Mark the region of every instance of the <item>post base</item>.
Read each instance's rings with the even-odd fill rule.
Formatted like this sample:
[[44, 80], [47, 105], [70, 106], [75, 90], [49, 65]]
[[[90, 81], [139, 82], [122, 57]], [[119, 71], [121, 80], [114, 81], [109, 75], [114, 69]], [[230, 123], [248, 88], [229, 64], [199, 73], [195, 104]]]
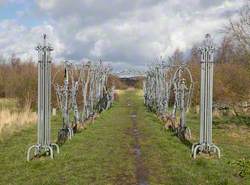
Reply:
[[57, 142], [60, 146], [61, 145], [65, 143], [67, 139], [71, 140], [74, 134], [73, 129], [69, 127], [67, 128], [63, 128], [58, 131], [58, 137]]
[[218, 158], [222, 157], [221, 156], [221, 153], [219, 148], [214, 144], [200, 143], [195, 143], [197, 144], [193, 144], [192, 147], [192, 156], [195, 160], [197, 155], [198, 154], [202, 152], [204, 153], [215, 154], [217, 153]]
[[31, 159], [31, 152], [33, 148], [34, 150], [34, 156], [32, 157], [36, 156], [40, 156], [41, 154], [45, 154], [46, 156], [49, 155], [52, 160], [54, 158], [54, 154], [53, 150], [55, 147], [57, 152], [59, 155], [59, 146], [57, 144], [53, 143], [49, 145], [43, 145], [37, 144], [30, 147], [29, 148], [27, 152], [27, 161], [30, 161]]
[[179, 127], [177, 127], [176, 132], [177, 136], [181, 139], [186, 140], [190, 140], [192, 137], [190, 128], [185, 126], [183, 127], [179, 125]]
[[68, 127], [67, 130], [68, 128], [68, 139], [70, 139], [71, 140], [74, 134], [74, 132], [72, 128]]

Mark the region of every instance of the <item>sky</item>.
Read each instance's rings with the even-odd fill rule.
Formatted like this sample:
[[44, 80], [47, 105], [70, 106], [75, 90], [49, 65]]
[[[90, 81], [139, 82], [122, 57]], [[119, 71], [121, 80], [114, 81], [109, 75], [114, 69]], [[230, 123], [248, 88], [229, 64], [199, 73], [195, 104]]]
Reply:
[[177, 48], [182, 52], [186, 53], [191, 49], [193, 45], [201, 42], [206, 33], [210, 33], [215, 41], [219, 42], [222, 37], [221, 29], [232, 19], [236, 18], [240, 9], [247, 0], [0, 0], [0, 56], [7, 58], [14, 55], [25, 60], [30, 58], [37, 59], [37, 54], [34, 48], [41, 41], [43, 32], [47, 34], [49, 41], [54, 48], [53, 55], [54, 62], [59, 62], [65, 60], [71, 60], [75, 62], [90, 60], [96, 61], [100, 59], [110, 64], [116, 69], [121, 69], [130, 67], [137, 68], [141, 68], [152, 62], [157, 58], [171, 56]]

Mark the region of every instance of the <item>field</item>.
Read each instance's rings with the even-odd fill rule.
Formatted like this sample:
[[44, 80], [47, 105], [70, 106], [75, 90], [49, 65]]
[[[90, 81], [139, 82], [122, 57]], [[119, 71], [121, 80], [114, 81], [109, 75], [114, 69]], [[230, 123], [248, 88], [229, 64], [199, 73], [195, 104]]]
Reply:
[[[242, 158], [250, 159], [250, 128], [246, 125], [241, 125], [228, 122], [226, 123], [219, 119], [215, 120], [213, 131], [213, 141], [222, 149], [222, 157], [219, 159], [205, 155], [200, 156], [195, 160], [191, 158], [190, 144], [183, 143], [169, 131], [163, 129], [163, 123], [152, 113], [147, 111], [143, 104], [142, 94], [138, 91], [130, 90], [120, 92], [119, 98], [111, 109], [102, 113], [94, 122], [89, 124], [85, 130], [82, 130], [74, 136], [72, 140], [68, 141], [60, 147], [60, 154], [55, 156], [54, 161], [47, 158], [36, 159], [30, 162], [26, 162], [26, 154], [28, 147], [36, 142], [36, 128], [34, 124], [27, 128], [0, 142], [0, 173], [5, 175], [0, 175], [0, 184], [23, 184], [27, 185], [32, 184], [51, 184], [116, 185], [127, 185], [140, 184], [163, 185], [173, 184], [186, 185], [199, 185], [240, 184], [245, 185], [250, 184], [250, 176], [239, 177], [240, 168], [231, 164], [235, 160], [244, 159]], [[198, 115], [189, 113], [188, 118], [188, 123], [191, 128], [193, 137], [191, 143], [198, 141], [199, 123]], [[57, 133], [61, 125], [61, 117], [59, 115], [52, 118], [52, 137], [55, 142]]]
[[10, 137], [15, 133], [20, 131], [28, 127], [33, 124], [34, 125], [37, 119], [37, 114], [34, 112], [27, 106], [20, 108], [21, 107], [18, 108], [16, 99], [7, 98], [3, 98], [1, 99], [0, 100], [0, 140], [6, 139]]

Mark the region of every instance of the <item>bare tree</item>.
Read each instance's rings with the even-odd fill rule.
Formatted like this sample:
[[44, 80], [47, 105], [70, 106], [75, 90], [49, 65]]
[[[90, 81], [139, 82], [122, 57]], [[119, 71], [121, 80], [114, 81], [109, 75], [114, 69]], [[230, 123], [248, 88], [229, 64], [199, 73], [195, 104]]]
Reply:
[[245, 52], [250, 52], [250, 1], [248, 1], [244, 7], [240, 10], [239, 15], [239, 19], [235, 21], [230, 20], [229, 26], [226, 27], [226, 31], [231, 37], [235, 39], [235, 40], [239, 45]]

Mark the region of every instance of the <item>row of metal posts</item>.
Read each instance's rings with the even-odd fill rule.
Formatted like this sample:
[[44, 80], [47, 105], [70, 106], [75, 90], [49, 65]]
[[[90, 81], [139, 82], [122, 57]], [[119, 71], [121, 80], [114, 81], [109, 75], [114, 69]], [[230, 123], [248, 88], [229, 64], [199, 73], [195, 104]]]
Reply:
[[147, 79], [143, 82], [144, 96], [144, 101], [147, 106], [151, 110], [159, 114], [163, 113], [165, 109], [166, 109], [168, 104], [167, 87], [168, 84], [165, 77], [164, 65], [163, 64], [159, 64], [154, 67], [151, 67], [151, 70], [148, 71], [145, 78]]
[[[191, 103], [191, 98], [193, 87], [193, 83], [192, 76], [190, 71], [186, 65], [180, 65], [177, 69], [173, 76], [171, 72], [176, 66], [157, 65], [156, 67], [151, 67], [147, 73], [145, 80], [143, 84], [144, 94], [145, 99], [144, 100], [145, 105], [152, 111], [154, 111], [161, 116], [165, 114], [168, 115], [168, 121], [170, 117], [172, 121], [176, 118], [177, 109], [180, 113], [180, 121], [178, 126], [176, 130], [178, 135], [179, 133], [186, 138], [187, 132], [191, 136], [191, 131], [186, 125], [186, 113]], [[212, 143], [212, 110], [213, 74], [213, 68], [214, 58], [213, 56], [215, 48], [210, 35], [207, 34], [203, 43], [203, 45], [200, 49], [201, 55], [201, 73], [200, 112], [200, 139], [199, 143], [193, 145], [192, 150], [192, 154], [195, 159], [198, 152], [202, 152], [207, 153], [217, 153], [220, 158], [220, 151], [218, 147]], [[167, 112], [167, 108], [171, 94], [171, 90], [175, 97], [173, 110], [171, 115], [169, 116]], [[162, 87], [165, 88], [165, 93], [164, 95]], [[167, 104], [167, 105], [165, 106], [165, 99]], [[171, 81], [170, 85], [167, 83]], [[186, 75], [182, 74], [186, 72]], [[186, 82], [189, 81], [189, 84]]]
[[[170, 65], [163, 62], [161, 64], [157, 64], [150, 67], [149, 71], [147, 73], [144, 83], [144, 97], [145, 97], [144, 101], [146, 106], [152, 111], [156, 112], [159, 117], [171, 119], [173, 123], [176, 118], [177, 110], [180, 112], [180, 122], [176, 127], [174, 123], [171, 126], [173, 130], [177, 134], [182, 133], [183, 136], [187, 130], [185, 119], [185, 115], [190, 104], [193, 86], [193, 82], [191, 73], [186, 65]], [[170, 113], [169, 106], [170, 96], [174, 96], [174, 104], [173, 108], [172, 113]], [[185, 74], [188, 78], [189, 83], [188, 88], [185, 83]], [[176, 73], [172, 74], [176, 68], [177, 68]], [[187, 131], [190, 133], [190, 130]]]
[[[85, 121], [86, 121], [102, 111], [110, 108], [114, 99], [114, 87], [108, 87], [108, 77], [111, 71], [110, 67], [104, 66], [101, 62], [97, 64], [93, 64], [90, 62], [80, 65], [74, 65], [66, 61], [64, 64], [64, 80], [62, 85], [54, 84], [59, 108], [62, 114], [62, 127], [58, 133], [58, 139], [57, 143], [61, 144], [67, 140], [65, 139], [71, 139], [73, 135], [73, 131], [79, 124], [84, 125]], [[38, 157], [45, 153], [52, 158], [54, 157], [53, 149], [56, 148], [58, 154], [59, 152], [59, 146], [51, 142], [50, 136], [51, 132], [50, 122], [51, 114], [51, 63], [52, 61], [50, 52], [54, 49], [46, 42], [46, 35], [43, 36], [43, 44], [38, 46], [37, 49], [39, 58], [38, 61], [38, 104], [37, 143], [29, 148], [27, 154], [27, 160], [31, 160], [31, 152], [34, 148], [34, 153], [33, 157]], [[82, 95], [82, 112], [80, 112], [79, 105], [81, 104], [78, 100], [78, 95]], [[71, 121], [70, 112], [73, 111], [74, 118], [72, 123]], [[82, 93], [78, 94], [81, 86]], [[78, 74], [74, 72], [78, 70]], [[72, 81], [68, 81], [70, 77]], [[78, 79], [75, 80], [76, 75]]]
[[[220, 150], [212, 141], [212, 116], [213, 94], [213, 72], [214, 54], [215, 48], [212, 40], [210, 35], [206, 33], [205, 39], [201, 48], [200, 47], [201, 59], [201, 79], [200, 102], [200, 138], [199, 143], [194, 144], [192, 147], [192, 155], [195, 159], [197, 154], [201, 152], [210, 154], [217, 153], [220, 158]], [[186, 119], [185, 114], [189, 107], [191, 102], [191, 96], [192, 92], [193, 84], [192, 76], [189, 70], [186, 66], [180, 66], [176, 71], [172, 79], [171, 75], [166, 73], [170, 70], [165, 70], [166, 74], [165, 77], [169, 75], [170, 79], [165, 80], [164, 84], [171, 80], [171, 86], [166, 85], [167, 90], [166, 99], [169, 100], [171, 90], [174, 90], [175, 100], [174, 105], [172, 113], [171, 118], [176, 118], [176, 110], [179, 109], [180, 113], [180, 120], [178, 132], [181, 128], [181, 134], [183, 128], [186, 129]], [[150, 69], [145, 79], [144, 83], [144, 103], [151, 111], [153, 107], [161, 106], [162, 101], [165, 98], [162, 98], [162, 95], [158, 90], [162, 88], [158, 82], [159, 77], [155, 77], [159, 74], [155, 69]], [[183, 73], [185, 70], [189, 76], [190, 85], [186, 85], [187, 81], [184, 77]], [[162, 114], [162, 112], [154, 108], [153, 110], [157, 110], [157, 114]], [[160, 99], [161, 101], [156, 101]]]
[[[94, 118], [95, 115], [106, 109], [110, 107], [113, 99], [107, 97], [113, 96], [113, 92], [109, 91], [107, 85], [108, 77], [110, 72], [110, 68], [105, 66], [101, 62], [97, 64], [93, 64], [89, 61], [87, 64], [79, 65], [74, 65], [71, 63], [65, 62], [65, 80], [64, 87], [62, 88], [65, 92], [61, 94], [57, 84], [56, 92], [59, 102], [60, 108], [63, 114], [63, 119], [67, 121], [66, 128], [64, 122], [62, 128], [58, 134], [58, 139], [61, 143], [65, 142], [67, 138], [71, 139], [73, 135], [73, 131], [76, 132], [78, 123], [83, 123], [90, 118]], [[82, 108], [82, 112], [79, 111], [79, 107], [80, 101], [78, 104], [77, 99], [80, 85], [82, 85]], [[70, 117], [70, 109], [72, 110], [74, 115], [74, 120], [72, 125], [70, 119]], [[71, 84], [69, 84], [68, 79], [69, 74], [71, 77]], [[74, 72], [73, 67], [78, 71], [77, 75]], [[78, 80], [75, 80], [75, 76], [77, 76]], [[67, 100], [69, 101], [63, 101], [63, 99]], [[106, 106], [109, 105], [109, 107]]]
[[[50, 115], [51, 109], [50, 105], [51, 91], [51, 60], [50, 53], [53, 49], [46, 42], [46, 35], [44, 35], [44, 40], [43, 45], [39, 45], [37, 48], [39, 56], [38, 71], [38, 139], [37, 144], [32, 146], [28, 149], [27, 160], [30, 160], [30, 153], [33, 148], [36, 150], [34, 152], [36, 156], [43, 151], [50, 155], [53, 159], [53, 147], [57, 147], [57, 152], [59, 153], [59, 146], [50, 142]], [[199, 143], [193, 145], [192, 150], [193, 157], [195, 158], [197, 153], [202, 152], [209, 153], [216, 152], [220, 158], [220, 151], [218, 147], [212, 143], [212, 102], [213, 80], [213, 66], [214, 58], [213, 60], [214, 47], [212, 42], [211, 35], [207, 34], [202, 48], [200, 49], [201, 53], [201, 84], [200, 115], [200, 139]], [[144, 82], [145, 103], [150, 109], [162, 114], [166, 109], [170, 95], [169, 91], [170, 87], [167, 85], [166, 76], [162, 71], [164, 71], [163, 66], [165, 65], [160, 65], [146, 75], [146, 82]], [[101, 101], [101, 97], [98, 102], [96, 99], [100, 94], [100, 89], [95, 73], [96, 69], [88, 65], [87, 71], [87, 75], [81, 74], [82, 84], [84, 104], [83, 107], [83, 114], [82, 118], [85, 120], [94, 115], [97, 111], [95, 106]], [[64, 91], [60, 94], [66, 97], [64, 99], [59, 96], [60, 106], [62, 110], [64, 122], [63, 123], [63, 128], [66, 124], [70, 128], [69, 123], [68, 90], [68, 78], [67, 65], [65, 68]], [[107, 100], [105, 105], [108, 105], [107, 101], [112, 100], [108, 94], [109, 91], [104, 87], [104, 96]], [[103, 75], [102, 78], [104, 81], [104, 85], [107, 81], [107, 76]], [[178, 103], [176, 99], [177, 107], [184, 103]], [[184, 88], [179, 92], [174, 93], [179, 93], [184, 92]], [[180, 98], [184, 101], [183, 94]], [[179, 87], [174, 90], [178, 91]]]

